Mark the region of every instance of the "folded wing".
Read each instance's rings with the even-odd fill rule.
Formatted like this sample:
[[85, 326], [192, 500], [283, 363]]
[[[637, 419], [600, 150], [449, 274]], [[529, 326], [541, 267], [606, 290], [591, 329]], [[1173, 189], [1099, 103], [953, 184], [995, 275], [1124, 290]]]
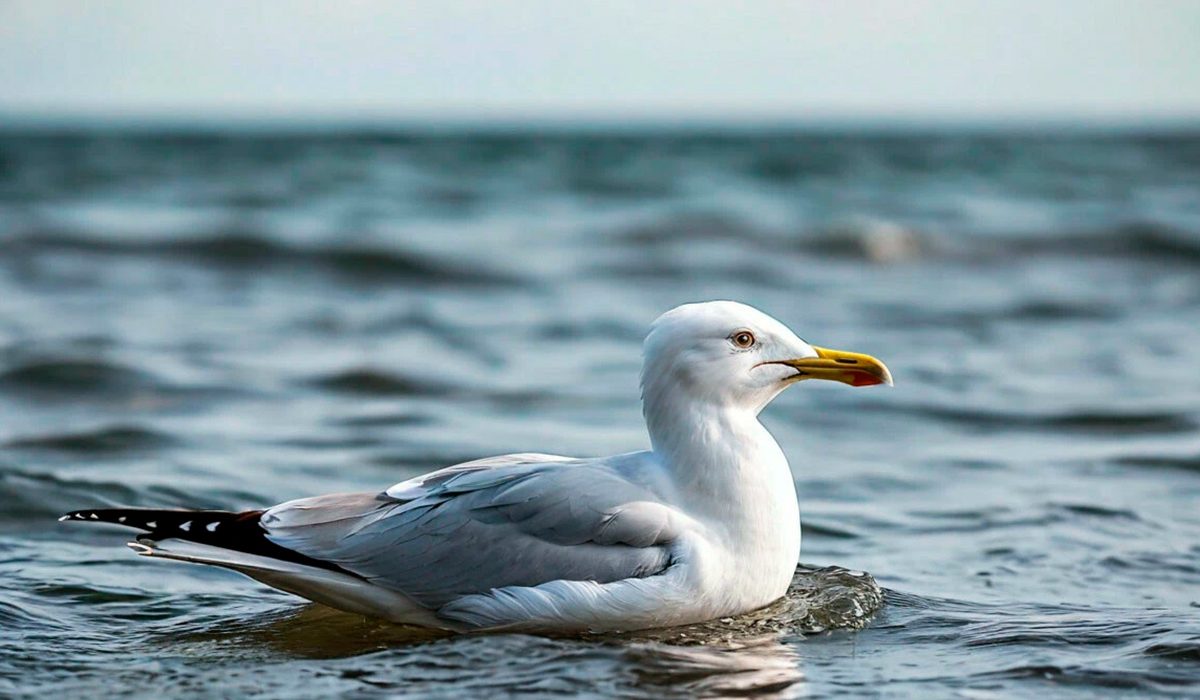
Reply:
[[516, 455], [457, 465], [393, 487], [378, 495], [358, 494], [327, 496], [289, 502], [268, 510], [260, 520], [269, 541], [310, 558], [329, 563], [378, 585], [401, 593], [428, 608], [435, 610], [460, 597], [512, 586], [534, 586], [556, 580], [607, 582], [652, 576], [670, 565], [669, 545], [679, 533], [680, 515], [605, 463], [539, 455]]

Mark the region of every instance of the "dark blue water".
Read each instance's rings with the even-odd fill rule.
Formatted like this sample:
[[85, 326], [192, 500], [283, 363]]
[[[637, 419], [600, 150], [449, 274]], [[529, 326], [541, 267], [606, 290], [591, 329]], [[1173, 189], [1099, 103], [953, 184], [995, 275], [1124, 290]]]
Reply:
[[[1200, 136], [714, 134], [268, 134], [8, 133], [0, 137], [0, 694], [272, 696], [528, 693], [646, 697], [714, 695], [957, 697], [1189, 695], [1200, 685]], [[763, 415], [792, 461], [805, 529], [802, 561], [868, 572], [886, 589], [878, 607], [868, 577], [801, 572], [793, 607], [688, 633], [593, 639], [494, 636], [431, 640], [394, 627], [316, 608], [225, 571], [137, 559], [114, 530], [59, 526], [61, 511], [96, 504], [247, 509], [316, 493], [377, 488], [452, 462], [515, 450], [597, 455], [645, 448], [636, 379], [642, 333], [657, 314], [683, 301], [734, 298], [765, 309], [815, 343], [876, 354], [894, 370], [895, 390], [799, 385]], [[873, 617], [861, 631], [853, 607]]]

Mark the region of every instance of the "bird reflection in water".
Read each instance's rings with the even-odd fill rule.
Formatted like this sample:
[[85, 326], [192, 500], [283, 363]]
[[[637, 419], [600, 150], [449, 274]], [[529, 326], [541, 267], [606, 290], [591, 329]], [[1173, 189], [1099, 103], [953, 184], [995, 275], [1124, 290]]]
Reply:
[[769, 634], [755, 639], [712, 645], [678, 646], [661, 643], [634, 644], [626, 649], [625, 657], [630, 661], [637, 685], [646, 688], [662, 688], [696, 697], [754, 696], [759, 697], [791, 697], [798, 695], [796, 686], [805, 680], [798, 646], [784, 644], [779, 634]]
[[313, 604], [254, 614], [233, 622], [196, 621], [181, 631], [177, 621], [165, 622], [152, 644], [190, 657], [222, 655], [230, 659], [293, 663], [295, 687], [302, 688], [312, 681], [309, 660], [331, 660], [347, 681], [415, 693], [428, 684], [450, 679], [475, 691], [517, 691], [544, 687], [554, 677], [556, 691], [622, 693], [634, 688], [653, 690], [654, 694], [687, 697], [745, 696], [792, 697], [804, 694], [803, 635], [863, 628], [882, 604], [885, 593], [869, 575], [836, 567], [799, 567], [787, 595], [777, 603], [747, 614], [689, 626], [623, 633], [561, 637], [506, 634], [453, 635], [366, 618]]

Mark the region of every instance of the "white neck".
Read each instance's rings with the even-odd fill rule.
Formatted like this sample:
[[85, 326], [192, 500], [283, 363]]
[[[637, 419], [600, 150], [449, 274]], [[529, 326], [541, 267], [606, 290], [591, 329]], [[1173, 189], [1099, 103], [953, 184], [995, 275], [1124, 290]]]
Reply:
[[675, 486], [693, 509], [702, 509], [719, 520], [744, 529], [747, 520], [761, 521], [764, 528], [795, 529], [798, 540], [798, 509], [791, 472], [785, 456], [775, 440], [759, 421], [755, 412], [744, 408], [697, 401], [675, 386], [647, 387], [643, 399], [643, 411], [654, 452], [671, 474]]

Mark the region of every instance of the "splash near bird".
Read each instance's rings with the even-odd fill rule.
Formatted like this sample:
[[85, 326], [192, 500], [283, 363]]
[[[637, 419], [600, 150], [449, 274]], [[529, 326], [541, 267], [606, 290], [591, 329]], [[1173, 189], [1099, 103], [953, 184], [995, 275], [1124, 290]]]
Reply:
[[533, 453], [504, 455], [455, 465], [396, 484], [382, 492], [324, 495], [245, 512], [133, 509], [78, 510], [61, 520], [114, 523], [142, 530], [130, 547], [145, 556], [210, 564], [237, 570], [266, 584], [339, 609], [399, 622], [455, 631], [494, 629], [556, 632], [626, 630], [688, 624], [752, 611], [782, 597], [791, 581], [800, 550], [800, 523], [792, 476], [783, 451], [756, 417], [786, 387], [806, 379], [835, 380], [855, 387], [893, 383], [887, 367], [871, 356], [811, 346], [770, 316], [738, 302], [718, 301], [679, 306], [656, 319], [645, 341], [641, 382], [644, 414], [652, 449], [591, 460]]

